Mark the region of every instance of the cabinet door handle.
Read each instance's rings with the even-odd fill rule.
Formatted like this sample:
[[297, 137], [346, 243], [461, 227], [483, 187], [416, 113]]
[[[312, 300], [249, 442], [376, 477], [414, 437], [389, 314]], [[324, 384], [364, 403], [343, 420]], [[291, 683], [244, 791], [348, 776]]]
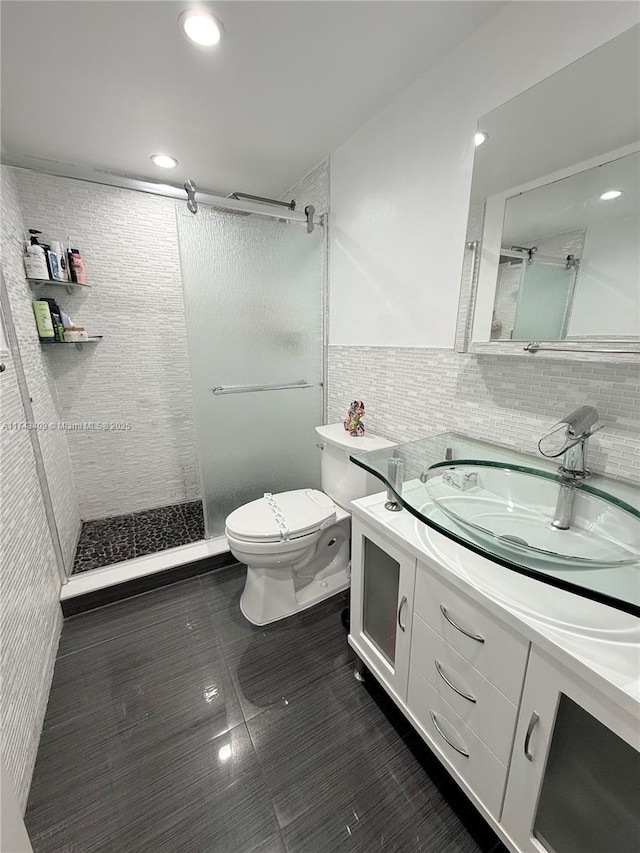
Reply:
[[407, 597], [403, 595], [398, 609], [397, 618], [398, 625], [404, 633], [407, 627], [401, 623], [401, 617], [403, 609], [407, 603]]
[[533, 711], [526, 732], [524, 744], [524, 752], [525, 756], [529, 761], [533, 761], [534, 757], [529, 748], [532, 734], [539, 720], [539, 716], [537, 712]]
[[435, 728], [440, 735], [445, 741], [448, 745], [452, 747], [457, 752], [465, 757], [469, 757], [469, 753], [456, 745], [446, 736], [440, 727], [437, 720], [436, 714], [432, 711], [430, 711], [431, 718]]
[[480, 643], [485, 643], [485, 638], [478, 634], [474, 634], [470, 633], [464, 629], [459, 625], [449, 616], [445, 607], [443, 604], [440, 604], [440, 609], [442, 613], [445, 618], [453, 627], [466, 636]]
[[449, 687], [456, 693], [467, 700], [473, 703], [477, 702], [476, 698], [472, 695], [464, 692], [458, 688], [448, 679], [444, 673], [441, 665], [437, 659], [434, 662], [438, 673], [447, 686]]

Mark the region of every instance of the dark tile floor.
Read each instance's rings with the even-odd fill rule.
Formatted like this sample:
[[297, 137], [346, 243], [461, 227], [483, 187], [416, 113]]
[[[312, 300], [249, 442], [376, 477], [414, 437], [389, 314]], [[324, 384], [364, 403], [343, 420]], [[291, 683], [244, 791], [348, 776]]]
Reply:
[[242, 618], [238, 604], [244, 578], [243, 566], [233, 566], [66, 620], [25, 819], [36, 853], [392, 853], [496, 853], [505, 849], [371, 676], [363, 687], [352, 676], [353, 659], [339, 615], [347, 600], [342, 595], [264, 629], [254, 628]]
[[204, 520], [201, 500], [92, 521], [83, 523], [74, 561], [73, 574], [109, 565], [193, 542], [204, 538]]

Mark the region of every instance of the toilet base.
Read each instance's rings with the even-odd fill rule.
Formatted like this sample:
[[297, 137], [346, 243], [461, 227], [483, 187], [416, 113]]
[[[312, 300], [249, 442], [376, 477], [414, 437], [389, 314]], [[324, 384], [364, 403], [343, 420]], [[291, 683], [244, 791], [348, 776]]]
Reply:
[[240, 609], [247, 620], [257, 626], [263, 626], [282, 619], [311, 607], [324, 600], [349, 588], [350, 584], [350, 561], [343, 568], [333, 571], [324, 577], [307, 581], [297, 590], [292, 572], [273, 571], [266, 569], [254, 569], [248, 567], [245, 585], [240, 601]]

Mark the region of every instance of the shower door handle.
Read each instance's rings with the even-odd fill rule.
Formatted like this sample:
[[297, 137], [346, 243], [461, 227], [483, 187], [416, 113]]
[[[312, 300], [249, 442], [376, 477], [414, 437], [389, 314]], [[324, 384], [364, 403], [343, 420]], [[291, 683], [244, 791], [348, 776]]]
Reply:
[[282, 384], [265, 385], [246, 385], [224, 386], [215, 386], [211, 389], [214, 395], [231, 394], [264, 391], [270, 391], [294, 389], [312, 388], [315, 385], [304, 380], [298, 382]]

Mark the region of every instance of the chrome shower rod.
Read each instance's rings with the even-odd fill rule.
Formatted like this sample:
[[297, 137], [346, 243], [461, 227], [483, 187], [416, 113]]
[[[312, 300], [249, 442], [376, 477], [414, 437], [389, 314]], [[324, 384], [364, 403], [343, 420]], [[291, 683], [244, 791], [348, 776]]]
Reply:
[[237, 200], [245, 199], [267, 204], [285, 207], [290, 210], [294, 211], [296, 208], [296, 203], [294, 199], [289, 202], [273, 199], [240, 192], [231, 192], [228, 197]]

